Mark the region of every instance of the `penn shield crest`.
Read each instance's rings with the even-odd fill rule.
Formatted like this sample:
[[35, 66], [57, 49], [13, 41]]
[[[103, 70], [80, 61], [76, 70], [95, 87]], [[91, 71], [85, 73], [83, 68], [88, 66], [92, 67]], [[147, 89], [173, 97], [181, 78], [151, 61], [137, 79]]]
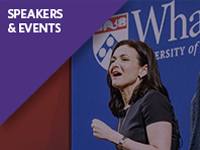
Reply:
[[127, 39], [128, 39], [128, 13], [122, 13], [124, 14], [120, 14], [112, 16], [105, 24], [101, 26], [99, 30], [93, 35], [93, 49], [94, 55], [98, 63], [106, 70], [107, 70], [109, 63], [112, 50], [116, 43], [122, 40]]

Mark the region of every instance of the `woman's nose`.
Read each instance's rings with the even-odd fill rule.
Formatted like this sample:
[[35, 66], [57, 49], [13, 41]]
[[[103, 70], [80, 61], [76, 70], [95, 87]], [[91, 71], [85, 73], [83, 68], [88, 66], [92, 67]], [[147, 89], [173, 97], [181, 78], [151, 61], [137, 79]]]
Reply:
[[119, 59], [115, 60], [115, 62], [113, 63], [113, 67], [114, 66], [118, 67], [120, 64], [120, 60]]
[[119, 62], [116, 60], [117, 61], [113, 62], [110, 68], [111, 68], [111, 71], [116, 68], [119, 68]]

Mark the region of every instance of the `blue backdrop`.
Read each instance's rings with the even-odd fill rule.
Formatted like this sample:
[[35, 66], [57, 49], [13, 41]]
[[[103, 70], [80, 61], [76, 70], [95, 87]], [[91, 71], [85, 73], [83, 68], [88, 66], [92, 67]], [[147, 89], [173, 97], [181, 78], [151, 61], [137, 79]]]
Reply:
[[90, 126], [93, 118], [98, 118], [102, 120], [114, 129], [116, 129], [117, 123], [117, 118], [113, 117], [108, 107], [109, 95], [109, 89], [106, 82], [106, 63], [112, 47], [116, 41], [129, 38], [130, 39], [144, 41], [154, 49], [158, 62], [161, 78], [169, 93], [171, 101], [174, 107], [176, 116], [179, 121], [181, 135], [183, 139], [183, 145], [182, 150], [186, 150], [189, 148], [190, 132], [190, 103], [196, 91], [198, 73], [200, 72], [200, 0], [153, 0], [155, 1], [146, 0], [134, 1], [129, 1], [94, 34], [72, 57], [72, 150], [78, 150], [82, 149], [93, 150], [109, 150], [114, 149], [114, 145], [111, 143], [103, 140], [99, 140], [94, 137], [91, 126]]

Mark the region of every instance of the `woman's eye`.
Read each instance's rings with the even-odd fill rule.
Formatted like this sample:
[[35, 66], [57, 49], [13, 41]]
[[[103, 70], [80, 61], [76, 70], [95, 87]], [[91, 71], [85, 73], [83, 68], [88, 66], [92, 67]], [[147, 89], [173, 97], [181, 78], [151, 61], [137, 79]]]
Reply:
[[128, 61], [128, 59], [126, 58], [122, 58], [123, 61]]
[[114, 63], [115, 60], [111, 60], [110, 63], [110, 64]]

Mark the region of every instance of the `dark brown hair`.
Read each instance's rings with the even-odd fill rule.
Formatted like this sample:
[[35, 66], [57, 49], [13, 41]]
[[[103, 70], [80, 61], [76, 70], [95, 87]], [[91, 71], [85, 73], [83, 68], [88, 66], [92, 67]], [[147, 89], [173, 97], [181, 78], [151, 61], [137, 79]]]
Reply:
[[[168, 93], [166, 89], [162, 83], [159, 72], [156, 58], [154, 52], [150, 46], [149, 46], [145, 43], [140, 41], [124, 40], [116, 44], [111, 55], [111, 59], [117, 48], [123, 45], [127, 45], [132, 48], [133, 48], [137, 51], [139, 55], [138, 60], [141, 67], [147, 64], [148, 66], [148, 71], [147, 75], [142, 78], [142, 82], [136, 87], [132, 94], [132, 96], [128, 104], [132, 104], [137, 100], [145, 95], [149, 88], [150, 89], [154, 89], [162, 93], [169, 99], [169, 97]], [[111, 111], [114, 116], [118, 117], [118, 111], [124, 108], [124, 103], [120, 91], [112, 86], [112, 83], [109, 72], [110, 63], [108, 68], [107, 75], [107, 83], [110, 89], [110, 96], [109, 107]]]

